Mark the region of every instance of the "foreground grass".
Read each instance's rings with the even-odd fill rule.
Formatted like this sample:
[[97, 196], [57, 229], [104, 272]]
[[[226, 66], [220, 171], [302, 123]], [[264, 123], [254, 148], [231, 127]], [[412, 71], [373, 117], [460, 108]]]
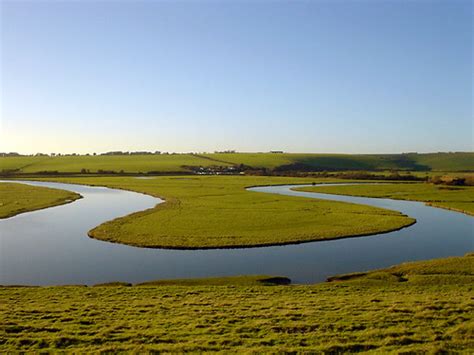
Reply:
[[472, 215], [474, 215], [474, 187], [470, 186], [463, 187], [435, 185], [426, 183], [415, 183], [411, 184], [394, 184], [364, 185], [332, 186], [322, 186], [298, 188], [294, 190], [357, 196], [398, 199], [403, 200], [409, 200], [425, 202], [430, 205], [437, 207], [449, 209]]
[[394, 230], [412, 224], [414, 220], [398, 212], [367, 206], [323, 200], [275, 195], [246, 191], [245, 187], [255, 185], [299, 183], [307, 183], [313, 180], [292, 178], [223, 176], [158, 177], [146, 180], [127, 177], [99, 178], [77, 178], [59, 179], [62, 181], [83, 184], [99, 185], [130, 190], [165, 198], [166, 202], [156, 207], [105, 223], [90, 231], [90, 236], [103, 240], [145, 247], [170, 248], [227, 248], [285, 244], [371, 234]]
[[206, 285], [203, 279], [196, 285], [184, 284], [132, 287], [0, 287], [0, 317], [4, 331], [0, 338], [1, 352], [22, 351], [138, 351], [186, 352], [195, 351], [262, 352], [351, 352], [362, 351], [387, 352], [458, 352], [473, 353], [474, 346], [474, 256], [406, 264], [353, 277], [349, 280], [309, 286], [259, 286], [249, 277], [249, 284], [241, 283], [222, 286]]
[[68, 191], [43, 187], [30, 186], [16, 183], [0, 183], [0, 218], [6, 218], [25, 212], [41, 209], [48, 207], [64, 204], [82, 197], [78, 194]]

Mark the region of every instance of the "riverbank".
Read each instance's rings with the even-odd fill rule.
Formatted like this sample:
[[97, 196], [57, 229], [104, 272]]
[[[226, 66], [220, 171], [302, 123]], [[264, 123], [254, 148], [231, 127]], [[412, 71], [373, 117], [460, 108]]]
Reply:
[[239, 284], [222, 286], [206, 285], [202, 279], [198, 285], [172, 285], [125, 287], [82, 287], [78, 286], [58, 287], [0, 287], [2, 302], [0, 309], [5, 329], [1, 351], [74, 351], [78, 352], [99, 351], [136, 351], [189, 352], [193, 351], [302, 352], [351, 352], [369, 350], [384, 352], [398, 351], [429, 352], [455, 351], [470, 352], [474, 349], [474, 304], [472, 300], [474, 257], [467, 256], [404, 264], [395, 269], [391, 268], [367, 273], [353, 279], [307, 286], [265, 286]]
[[[198, 250], [182, 250], [135, 248], [117, 243], [107, 243], [87, 237], [87, 232], [106, 221], [135, 212], [152, 208], [161, 201], [146, 194], [102, 187], [31, 181], [32, 185], [71, 190], [85, 197], [82, 201], [58, 208], [47, 209], [17, 218], [10, 218], [0, 222], [2, 237], [2, 268], [6, 271], [0, 275], [0, 284], [38, 285], [83, 284], [91, 285], [112, 280], [135, 283], [158, 278], [178, 278], [222, 276], [240, 274], [286, 275], [299, 284], [321, 282], [331, 275], [384, 267], [407, 261], [461, 255], [472, 250], [472, 217], [458, 213], [427, 207], [423, 203], [407, 201], [338, 196], [329, 196], [290, 190], [291, 186], [272, 186], [255, 188], [242, 192], [252, 195], [277, 198], [289, 194], [305, 204], [307, 200], [295, 196], [324, 198], [391, 209], [416, 218], [417, 224], [398, 231], [363, 238], [359, 237], [261, 248]], [[179, 184], [189, 181], [190, 177], [177, 178]], [[134, 179], [135, 183], [144, 179]], [[150, 183], [157, 179], [147, 179]]]
[[32, 186], [18, 183], [0, 182], [0, 219], [8, 218], [23, 213], [61, 205], [69, 203], [81, 198], [81, 195], [70, 191], [43, 187]]
[[338, 195], [342, 195], [377, 198], [385, 198], [423, 202], [430, 206], [451, 210], [474, 216], [474, 187], [468, 186], [447, 186], [424, 183], [401, 184], [385, 183], [387, 184], [367, 185], [359, 184], [335, 186], [316, 186], [296, 188], [294, 190], [299, 191], [325, 193]]
[[[153, 208], [103, 223], [89, 232], [89, 236], [101, 240], [148, 248], [191, 249], [238, 248], [292, 244], [320, 240], [338, 239], [343, 237], [362, 236], [397, 230], [415, 223], [413, 219], [398, 212], [374, 207], [332, 201], [257, 193], [244, 190], [247, 186], [277, 184], [298, 184], [315, 182], [311, 179], [271, 177], [209, 176], [200, 177], [189, 176], [187, 177], [158, 177], [151, 179], [139, 179], [127, 177], [48, 179], [50, 181], [101, 186], [138, 192], [165, 199], [165, 203], [160, 204]], [[329, 182], [340, 181], [329, 179], [324, 181]]]

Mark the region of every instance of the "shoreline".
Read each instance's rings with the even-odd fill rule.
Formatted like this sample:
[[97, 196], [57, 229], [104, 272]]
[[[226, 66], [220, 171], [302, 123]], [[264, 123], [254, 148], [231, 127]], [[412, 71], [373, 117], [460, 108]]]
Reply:
[[[176, 250], [222, 250], [245, 249], [269, 247], [273, 247], [304, 244], [316, 242], [333, 241], [351, 238], [368, 237], [380, 234], [386, 234], [407, 228], [417, 223], [417, 220], [398, 211], [401, 217], [406, 217], [412, 220], [408, 223], [391, 229], [366, 233], [358, 233], [339, 236], [314, 239], [298, 240], [283, 242], [275, 242], [251, 244], [241, 244], [222, 246], [224, 245], [200, 246], [170, 246], [157, 244], [155, 245], [146, 245], [130, 243], [126, 243], [119, 241], [105, 239], [97, 237], [94, 233], [95, 230], [106, 223], [111, 223], [116, 220], [132, 216], [136, 214], [146, 214], [150, 213], [157, 208], [166, 208], [175, 200], [180, 203], [178, 199], [172, 198], [168, 200], [163, 196], [140, 192], [120, 187], [110, 187], [98, 184], [80, 183], [75, 184], [92, 187], [100, 187], [127, 191], [153, 197], [162, 200], [153, 207], [109, 220], [102, 223], [96, 226], [87, 232], [88, 237], [95, 240], [117, 244], [147, 249]], [[286, 186], [289, 184], [268, 184], [266, 185], [253, 185], [245, 186], [244, 190], [250, 192], [257, 192], [248, 189], [259, 187]], [[47, 180], [32, 180], [24, 180], [25, 182], [32, 181], [45, 181], [53, 183], [60, 183], [67, 184], [69, 183]], [[323, 182], [320, 184], [348, 184], [342, 181], [340, 182]], [[313, 186], [307, 183], [289, 185]]]
[[[67, 191], [72, 193], [75, 195], [65, 200], [61, 200], [55, 201], [50, 204], [46, 206], [28, 209], [21, 209], [10, 213], [4, 216], [0, 216], [0, 220], [4, 220], [29, 213], [38, 211], [50, 208], [69, 204], [74, 202], [80, 199], [85, 198], [81, 194], [68, 190], [62, 190]], [[0, 183], [21, 183], [16, 180], [12, 180], [12, 182], [3, 180]], [[55, 190], [61, 190], [60, 188]], [[50, 188], [53, 189], [55, 188]]]
[[[217, 246], [201, 247], [180, 247], [162, 246], [158, 245], [154, 246], [145, 246], [137, 244], [126, 243], [97, 238], [91, 233], [93, 229], [88, 232], [88, 236], [93, 239], [101, 241], [147, 249], [176, 250], [189, 250], [193, 251], [202, 250], [221, 250], [244, 249], [271, 247], [276, 247], [322, 242], [334, 241], [344, 239], [374, 236], [380, 234], [386, 234], [407, 228], [417, 223], [416, 219], [410, 217], [401, 213], [401, 216], [407, 217], [413, 220], [409, 224], [389, 230], [370, 233], [365, 233], [334, 237], [330, 237], [323, 239], [313, 239], [276, 243], [263, 243], [248, 245]], [[149, 210], [144, 210], [136, 213], [144, 212]], [[105, 222], [105, 223], [113, 221], [113, 220]], [[150, 210], [155, 208], [151, 208]]]
[[[372, 196], [362, 195], [344, 194], [335, 192], [331, 193], [314, 191], [298, 190], [301, 188], [298, 187], [290, 189], [297, 192], [319, 193], [324, 194], [331, 195], [331, 194], [340, 196], [359, 197], [368, 198], [385, 199], [389, 199], [399, 201], [404, 201], [419, 202], [429, 207], [437, 208], [441, 209], [448, 210], [464, 214], [470, 216], [474, 216], [474, 212], [467, 211], [465, 210], [437, 205], [436, 202], [432, 202], [412, 199], [408, 199], [388, 197]], [[350, 185], [366, 184], [364, 183], [355, 183]], [[390, 182], [386, 184], [394, 184]], [[308, 187], [313, 187], [312, 185]], [[338, 183], [333, 183], [336, 184]]]

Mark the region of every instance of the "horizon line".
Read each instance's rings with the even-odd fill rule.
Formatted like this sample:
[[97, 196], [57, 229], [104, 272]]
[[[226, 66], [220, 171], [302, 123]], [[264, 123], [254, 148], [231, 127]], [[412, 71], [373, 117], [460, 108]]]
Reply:
[[212, 154], [304, 154], [327, 155], [389, 155], [430, 154], [453, 154], [474, 153], [474, 151], [436, 151], [420, 152], [416, 151], [396, 152], [386, 153], [388, 152], [376, 153], [358, 153], [336, 152], [316, 152], [312, 151], [304, 152], [297, 152], [280, 150], [258, 151], [248, 151], [226, 150], [208, 152], [210, 151], [161, 151], [157, 150], [153, 151], [145, 150], [129, 150], [125, 151], [117, 150], [107, 150], [109, 151], [93, 152], [83, 152], [79, 153], [73, 152], [56, 152], [46, 153], [42, 152], [28, 153], [22, 153], [14, 151], [10, 151], [0, 152], [0, 157], [31, 156], [47, 156], [51, 157], [68, 156], [102, 156], [106, 155], [113, 156], [113, 155], [117, 156], [152, 155], [189, 155]]

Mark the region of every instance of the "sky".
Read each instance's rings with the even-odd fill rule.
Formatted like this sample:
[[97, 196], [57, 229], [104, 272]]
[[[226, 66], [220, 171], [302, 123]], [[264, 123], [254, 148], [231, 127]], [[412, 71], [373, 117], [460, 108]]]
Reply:
[[157, 150], [175, 152], [211, 152], [216, 150], [351, 153], [376, 153], [462, 151], [473, 151], [473, 65], [472, 4], [471, 0], [421, 1], [408, 0], [267, 1], [125, 1], [22, 1], [0, 0], [1, 92], [0, 151], [13, 151], [27, 154], [37, 152], [86, 153], [112, 151]]

